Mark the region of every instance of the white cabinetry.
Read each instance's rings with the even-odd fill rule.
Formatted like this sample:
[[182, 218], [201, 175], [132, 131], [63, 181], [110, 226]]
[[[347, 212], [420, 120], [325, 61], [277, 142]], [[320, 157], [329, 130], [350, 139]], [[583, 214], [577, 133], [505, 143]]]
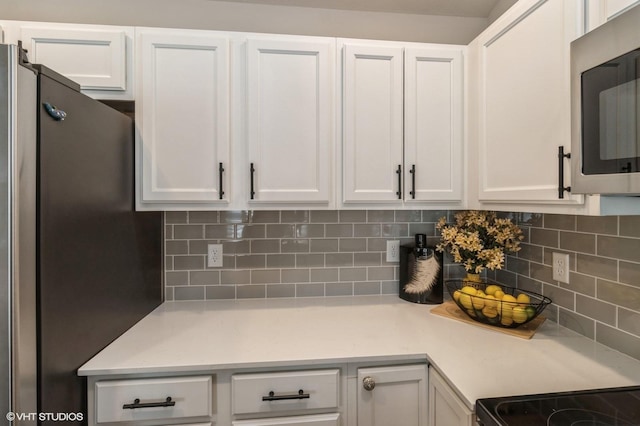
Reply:
[[14, 44], [20, 40], [27, 51], [30, 62], [44, 65], [80, 84], [83, 93], [95, 98], [102, 99], [133, 100], [133, 83], [134, 31], [133, 27], [128, 27], [13, 21], [5, 21], [6, 32], [4, 42]]
[[247, 104], [246, 108], [248, 155], [249, 161], [245, 168], [250, 178], [249, 203], [316, 203], [326, 207], [333, 199], [332, 159], [335, 142], [334, 119], [335, 89], [334, 76], [335, 39], [292, 37], [280, 38], [248, 37], [247, 42]]
[[201, 421], [210, 420], [213, 413], [214, 392], [212, 382], [212, 376], [187, 376], [179, 377], [136, 379], [108, 380], [97, 381], [90, 389], [90, 401], [93, 395], [93, 404], [89, 403], [89, 424], [112, 424], [138, 422], [144, 421], [159, 425], [168, 423]]
[[587, 13], [585, 22], [587, 27], [586, 29], [589, 31], [624, 12], [630, 8], [640, 4], [640, 0], [586, 0]]
[[343, 65], [343, 180], [342, 203], [389, 203], [400, 204], [404, 201], [460, 201], [462, 197], [462, 46], [408, 45], [393, 43], [364, 43], [360, 41], [342, 41]]
[[359, 368], [357, 372], [357, 421], [354, 425], [361, 426], [427, 426], [427, 365], [422, 363], [417, 365], [389, 366], [365, 368]]
[[[559, 198], [558, 146], [563, 146], [566, 152], [570, 152], [570, 77], [569, 50], [570, 42], [580, 35], [582, 25], [577, 1], [521, 0], [471, 43], [469, 50], [470, 114], [468, 138], [469, 157], [472, 162], [469, 185], [477, 186], [477, 200], [483, 203], [556, 204], [575, 205], [583, 202], [583, 197], [565, 193], [563, 199]], [[565, 167], [564, 186], [570, 186], [568, 160], [564, 159]]]
[[429, 377], [428, 398], [429, 402], [428, 409], [428, 426], [471, 426], [475, 425], [473, 412], [464, 404], [445, 380], [433, 367], [429, 367]]
[[138, 130], [136, 139], [138, 174], [138, 208], [143, 209], [158, 203], [170, 209], [172, 203], [206, 203], [210, 206], [226, 204], [231, 191], [228, 171], [230, 155], [229, 122], [229, 37], [214, 32], [198, 31], [139, 29], [137, 33], [137, 56], [136, 115]]

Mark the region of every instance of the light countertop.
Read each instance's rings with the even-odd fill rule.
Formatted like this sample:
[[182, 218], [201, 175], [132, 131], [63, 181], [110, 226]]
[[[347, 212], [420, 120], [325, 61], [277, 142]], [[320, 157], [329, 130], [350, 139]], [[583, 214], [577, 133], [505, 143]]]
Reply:
[[227, 369], [313, 365], [352, 362], [427, 360], [443, 373], [471, 408], [478, 398], [635, 385], [640, 385], [640, 362], [549, 321], [545, 321], [530, 341], [429, 313], [435, 305], [419, 305], [404, 301], [395, 296], [366, 296], [361, 297], [172, 302], [164, 303], [80, 368], [79, 374], [85, 376], [102, 376], [128, 374], [197, 372]]

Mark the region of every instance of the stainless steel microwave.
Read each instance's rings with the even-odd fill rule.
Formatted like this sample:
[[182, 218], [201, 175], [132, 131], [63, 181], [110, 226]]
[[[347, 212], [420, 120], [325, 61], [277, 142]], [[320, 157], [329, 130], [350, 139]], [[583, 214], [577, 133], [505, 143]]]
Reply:
[[571, 132], [572, 138], [571, 161], [572, 173], [571, 192], [586, 194], [619, 194], [640, 195], [640, 6], [636, 6], [571, 43], [571, 115], [572, 119]]

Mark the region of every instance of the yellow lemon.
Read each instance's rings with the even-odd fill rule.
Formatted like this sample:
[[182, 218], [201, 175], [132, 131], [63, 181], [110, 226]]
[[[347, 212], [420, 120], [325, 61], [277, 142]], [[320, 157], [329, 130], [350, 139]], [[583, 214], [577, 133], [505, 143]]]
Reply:
[[470, 309], [471, 310], [467, 310], [468, 314], [472, 317], [476, 317], [476, 313], [472, 310]]
[[477, 289], [471, 286], [464, 286], [461, 290], [461, 292], [472, 296], [477, 294]]
[[500, 300], [504, 297], [505, 293], [501, 290], [496, 290], [493, 295], [496, 299]]
[[500, 286], [493, 284], [489, 285], [485, 288], [485, 293], [488, 295], [494, 295], [496, 291], [500, 290], [500, 291], [502, 290]]
[[465, 293], [461, 293], [459, 299], [459, 303], [465, 308], [469, 310], [473, 308], [472, 300], [470, 295]]
[[457, 291], [454, 291], [453, 296], [454, 301], [458, 302], [457, 301], [459, 300], [461, 293], [459, 290], [455, 290]]
[[527, 294], [523, 293], [520, 293], [516, 298], [519, 305], [524, 307], [530, 303], [530, 298]]
[[514, 322], [519, 323], [524, 323], [528, 318], [526, 310], [521, 306], [517, 306], [513, 308], [512, 313], [512, 317]]
[[472, 302], [472, 304], [475, 309], [480, 310], [485, 306], [485, 302], [483, 297], [479, 296], [471, 296]]
[[509, 317], [502, 317], [500, 323], [505, 326], [509, 326], [513, 324], [513, 319]]
[[485, 306], [482, 310], [483, 315], [488, 318], [495, 318], [498, 314], [497, 310], [495, 307], [491, 307], [487, 305], [485, 305]]
[[485, 306], [493, 308], [496, 308], [498, 304], [498, 302], [495, 298], [495, 297], [491, 295], [487, 295], [484, 299], [484, 302]]

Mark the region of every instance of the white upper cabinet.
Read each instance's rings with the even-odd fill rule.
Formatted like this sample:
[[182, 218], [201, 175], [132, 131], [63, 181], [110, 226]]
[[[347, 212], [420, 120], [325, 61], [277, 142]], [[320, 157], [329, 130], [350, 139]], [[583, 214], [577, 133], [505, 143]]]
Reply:
[[18, 37], [27, 51], [30, 62], [44, 65], [80, 84], [83, 93], [99, 99], [133, 100], [132, 70], [133, 66], [133, 45], [134, 29], [129, 27], [104, 26], [19, 22]]
[[343, 153], [343, 197], [345, 202], [360, 201], [397, 201], [402, 199], [403, 135], [403, 47], [369, 46], [346, 44], [343, 49], [344, 72]]
[[[577, 2], [546, 0], [521, 0], [470, 44], [470, 63], [468, 74], [471, 88], [470, 93], [468, 145], [470, 150], [469, 159], [473, 164], [470, 174], [470, 185], [477, 185], [477, 198], [480, 202], [493, 203], [499, 202], [527, 204], [578, 204], [583, 202], [583, 197], [564, 192], [564, 198], [559, 197], [559, 174], [558, 147], [563, 146], [565, 152], [570, 152], [570, 78], [569, 45], [580, 33], [582, 25], [577, 8]], [[563, 186], [570, 186], [569, 160], [563, 159], [565, 172]]]
[[151, 206], [155, 203], [161, 203], [167, 209], [187, 203], [205, 203], [211, 205], [227, 204], [231, 189], [229, 177], [230, 164], [229, 113], [229, 41], [226, 36], [206, 31], [190, 31], [139, 29], [137, 33], [137, 65], [136, 116], [138, 129], [137, 140], [138, 170], [140, 196], [138, 207]]
[[463, 172], [463, 124], [462, 119], [463, 47], [391, 43], [363, 44], [356, 42], [345, 42], [343, 48], [343, 202], [347, 205], [351, 203], [389, 203], [398, 204], [425, 201], [461, 202], [462, 198]]
[[585, 22], [587, 31], [591, 30], [631, 8], [639, 4], [640, 4], [640, 0], [585, 0], [587, 10]]
[[462, 199], [463, 173], [463, 56], [461, 48], [451, 49], [433, 47], [428, 49], [424, 48], [409, 48], [405, 49], [404, 156], [404, 199], [408, 201], [458, 201]]
[[249, 179], [249, 204], [272, 203], [304, 203], [327, 207], [334, 199], [332, 172], [335, 137], [334, 121], [335, 87], [335, 39], [292, 37], [277, 38], [259, 37], [248, 37], [247, 43], [246, 125], [249, 163], [245, 166]]

